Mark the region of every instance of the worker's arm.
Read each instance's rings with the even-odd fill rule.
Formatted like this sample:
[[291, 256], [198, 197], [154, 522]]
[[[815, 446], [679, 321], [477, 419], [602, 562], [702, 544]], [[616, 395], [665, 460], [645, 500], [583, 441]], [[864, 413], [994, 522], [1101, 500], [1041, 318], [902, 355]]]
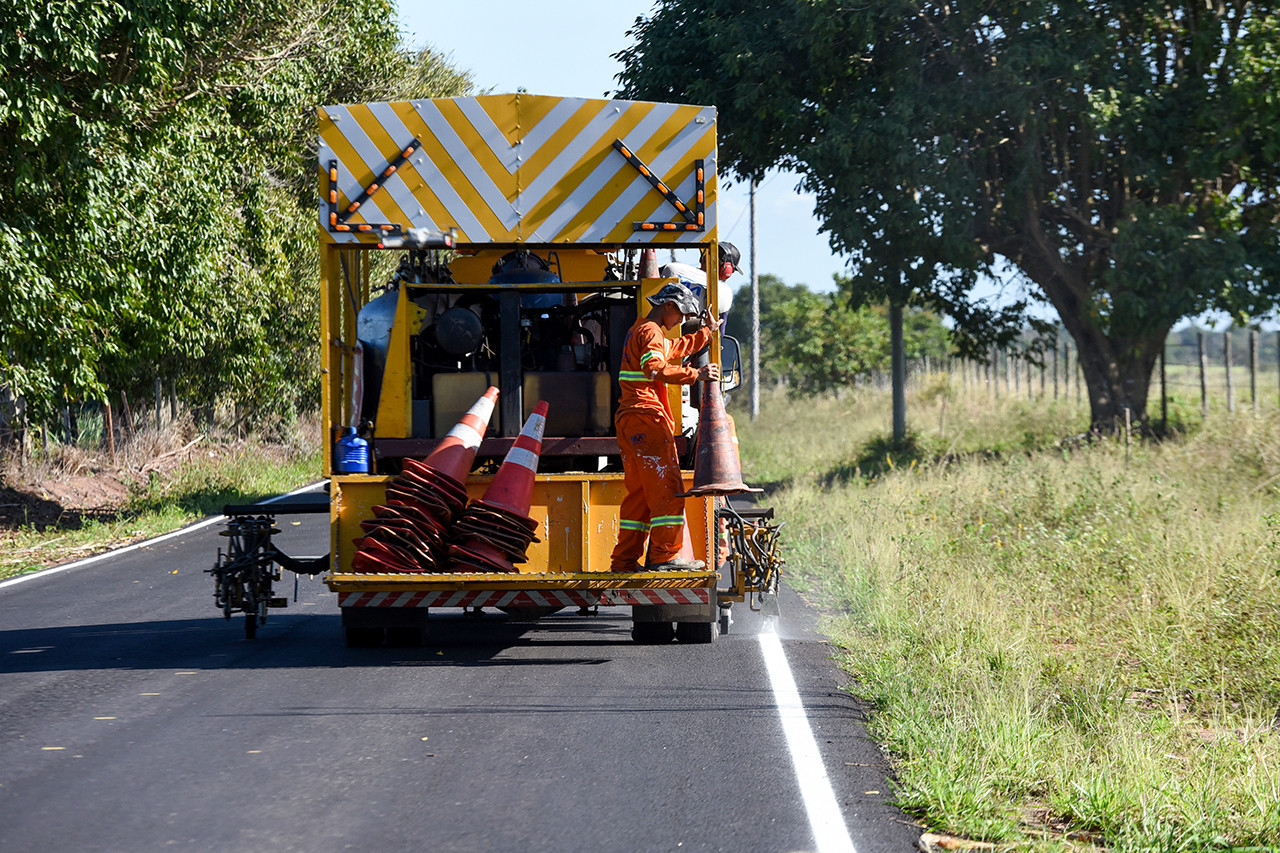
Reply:
[[671, 361], [677, 361], [702, 349], [710, 343], [712, 334], [712, 329], [704, 327], [693, 333], [681, 337], [672, 342], [670, 357]]
[[663, 350], [664, 341], [659, 335], [648, 341], [643, 341], [642, 372], [651, 379], [668, 384], [689, 385], [697, 381], [715, 380], [719, 378], [719, 365], [714, 362], [696, 369], [680, 366], [677, 358], [682, 358], [683, 354], [678, 353], [676, 347], [687, 341], [692, 348], [685, 352], [697, 352], [710, 342], [710, 329], [704, 328], [695, 333], [682, 337], [673, 343], [671, 352], [664, 357]]

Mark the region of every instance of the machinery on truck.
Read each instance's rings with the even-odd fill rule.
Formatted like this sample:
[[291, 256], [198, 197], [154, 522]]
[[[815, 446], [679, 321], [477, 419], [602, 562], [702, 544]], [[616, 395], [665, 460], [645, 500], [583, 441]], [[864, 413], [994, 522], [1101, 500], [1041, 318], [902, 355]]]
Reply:
[[[321, 107], [317, 154], [324, 421], [332, 450], [325, 462], [327, 496], [227, 508], [229, 541], [213, 569], [216, 601], [227, 616], [242, 611], [250, 638], [272, 607], [288, 603], [272, 591], [281, 569], [320, 575], [336, 594], [347, 644], [421, 643], [433, 608], [500, 609], [514, 618], [536, 619], [570, 606], [585, 615], [602, 607], [629, 606], [637, 642], [709, 642], [728, 629], [734, 601], [775, 612], [780, 561], [772, 509], [731, 504], [722, 488], [698, 488], [696, 431], [677, 437], [684, 481], [694, 494], [685, 501], [685, 556], [706, 563], [703, 571], [609, 571], [625, 488], [613, 422], [625, 335], [667, 279], [657, 277], [656, 251], [717, 252], [716, 110], [706, 106], [535, 96], [525, 93]], [[275, 516], [296, 511], [329, 513], [329, 554], [322, 558], [292, 559], [272, 545]], [[720, 392], [741, 382], [737, 341], [716, 333], [705, 357], [721, 364], [720, 388], [670, 388], [672, 410], [720, 405]], [[440, 476], [421, 461], [450, 445], [450, 433], [474, 421], [475, 407], [487, 414], [456, 477]], [[516, 457], [533, 474], [513, 508], [490, 496], [510, 479], [503, 464]], [[717, 263], [707, 263], [706, 304], [719, 317]], [[434, 489], [453, 506], [431, 514], [432, 495], [415, 504], [414, 489]], [[472, 546], [459, 544], [458, 516], [469, 513]]]

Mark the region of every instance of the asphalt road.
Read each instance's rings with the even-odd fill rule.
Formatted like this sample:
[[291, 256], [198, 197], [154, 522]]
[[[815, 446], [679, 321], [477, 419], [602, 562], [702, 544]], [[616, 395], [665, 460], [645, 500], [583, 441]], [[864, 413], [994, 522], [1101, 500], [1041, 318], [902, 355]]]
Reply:
[[[812, 825], [762, 653], [761, 621], [738, 605], [732, 632], [710, 645], [637, 646], [630, 642], [628, 609], [582, 618], [569, 609], [530, 626], [496, 614], [477, 620], [447, 611], [433, 621], [430, 648], [347, 649], [342, 645], [336, 601], [318, 580], [302, 579], [288, 610], [274, 610], [255, 641], [244, 640], [241, 616], [227, 623], [214, 609], [208, 568], [219, 542], [216, 525], [70, 570], [0, 587], [0, 851], [26, 851], [523, 851], [798, 851], [836, 849]], [[919, 831], [891, 804], [883, 757], [862, 728], [859, 704], [840, 688], [847, 680], [814, 628], [814, 613], [785, 588], [778, 634], [850, 840], [858, 852], [915, 850]], [[280, 547], [296, 556], [324, 552], [323, 516], [281, 517]], [[292, 593], [291, 575], [277, 588]]]

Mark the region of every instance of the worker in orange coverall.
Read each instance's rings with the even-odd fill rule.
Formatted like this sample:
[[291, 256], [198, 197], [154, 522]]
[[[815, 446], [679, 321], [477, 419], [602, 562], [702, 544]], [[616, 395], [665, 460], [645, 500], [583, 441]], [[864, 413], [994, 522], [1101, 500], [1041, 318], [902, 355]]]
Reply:
[[[624, 473], [626, 495], [621, 505], [619, 538], [611, 558], [612, 572], [640, 571], [647, 539], [649, 556], [643, 568], [653, 571], [692, 571], [704, 569], [704, 562], [680, 558], [684, 527], [684, 500], [674, 496], [684, 490], [674, 437], [675, 422], [667, 391], [668, 384], [690, 385], [696, 381], [718, 381], [719, 365], [711, 363], [696, 369], [681, 366], [681, 360], [707, 346], [719, 321], [708, 311], [701, 315], [696, 298], [685, 284], [669, 283], [648, 299], [653, 309], [633, 324], [626, 338], [620, 374], [621, 399], [615, 420]], [[702, 316], [702, 326], [696, 331], [670, 341], [663, 332]]]

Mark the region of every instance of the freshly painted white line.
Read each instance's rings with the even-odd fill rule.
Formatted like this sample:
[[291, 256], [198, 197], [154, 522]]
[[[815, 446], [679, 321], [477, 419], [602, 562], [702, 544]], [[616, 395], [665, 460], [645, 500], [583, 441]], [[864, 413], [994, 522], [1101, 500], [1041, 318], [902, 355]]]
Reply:
[[767, 628], [758, 635], [761, 649], [807, 814], [819, 853], [856, 853], [826, 771], [779, 637], [775, 631]]
[[[73, 562], [26, 574], [0, 582], [0, 590], [29, 580], [83, 567], [107, 558], [127, 553], [139, 549], [156, 545], [166, 541], [204, 528], [222, 521], [225, 516], [217, 515], [176, 531], [148, 540]], [[260, 503], [270, 503], [310, 491], [322, 485], [322, 483], [314, 483], [289, 493], [265, 500]]]

